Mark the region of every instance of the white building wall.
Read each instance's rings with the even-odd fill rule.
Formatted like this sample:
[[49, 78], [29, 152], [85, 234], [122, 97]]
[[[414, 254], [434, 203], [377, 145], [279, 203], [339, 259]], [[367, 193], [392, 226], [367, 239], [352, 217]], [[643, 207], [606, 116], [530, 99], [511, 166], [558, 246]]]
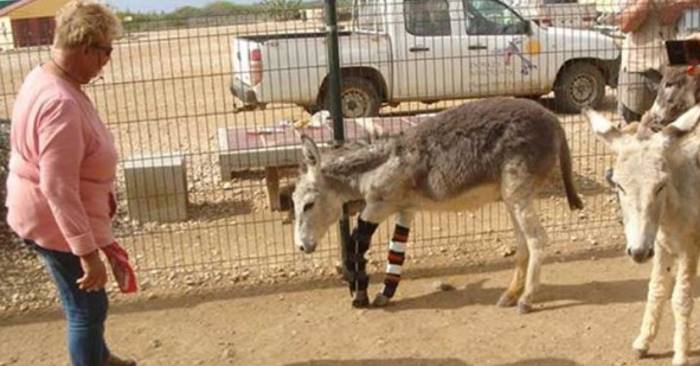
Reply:
[[0, 17], [0, 51], [6, 50], [14, 48], [14, 41], [12, 31], [11, 21], [9, 17]]

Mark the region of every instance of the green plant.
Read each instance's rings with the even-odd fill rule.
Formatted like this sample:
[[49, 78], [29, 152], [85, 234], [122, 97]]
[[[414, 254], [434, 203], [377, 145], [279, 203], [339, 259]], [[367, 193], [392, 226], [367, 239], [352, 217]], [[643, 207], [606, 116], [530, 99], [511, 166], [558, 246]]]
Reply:
[[297, 19], [301, 16], [299, 12], [302, 7], [302, 0], [265, 0], [261, 3], [265, 8], [269, 16], [276, 20], [281, 21]]

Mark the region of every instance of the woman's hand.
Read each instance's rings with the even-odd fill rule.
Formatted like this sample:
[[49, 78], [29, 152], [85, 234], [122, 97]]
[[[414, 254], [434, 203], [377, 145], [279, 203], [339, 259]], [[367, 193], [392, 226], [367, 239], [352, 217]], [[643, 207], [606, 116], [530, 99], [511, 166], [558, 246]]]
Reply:
[[107, 273], [106, 268], [99, 254], [99, 250], [96, 250], [91, 253], [84, 256], [80, 256], [80, 263], [85, 275], [76, 281], [80, 289], [90, 292], [93, 291], [98, 291], [104, 287], [107, 281]]

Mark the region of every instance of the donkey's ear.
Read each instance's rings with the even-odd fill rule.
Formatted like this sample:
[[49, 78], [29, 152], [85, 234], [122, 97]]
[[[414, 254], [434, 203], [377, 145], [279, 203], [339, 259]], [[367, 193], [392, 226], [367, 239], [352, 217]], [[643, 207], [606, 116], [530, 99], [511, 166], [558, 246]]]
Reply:
[[306, 135], [301, 135], [302, 145], [302, 151], [303, 161], [306, 166], [310, 168], [319, 168], [321, 161], [321, 156], [318, 147], [312, 139]]
[[696, 105], [684, 113], [679, 117], [675, 121], [664, 128], [663, 132], [664, 136], [671, 141], [688, 133], [694, 130], [697, 124], [700, 119], [700, 105]]
[[583, 115], [587, 118], [593, 131], [605, 142], [612, 148], [614, 147], [614, 142], [623, 135], [621, 131], [607, 118], [593, 109], [587, 108], [583, 108], [581, 111]]

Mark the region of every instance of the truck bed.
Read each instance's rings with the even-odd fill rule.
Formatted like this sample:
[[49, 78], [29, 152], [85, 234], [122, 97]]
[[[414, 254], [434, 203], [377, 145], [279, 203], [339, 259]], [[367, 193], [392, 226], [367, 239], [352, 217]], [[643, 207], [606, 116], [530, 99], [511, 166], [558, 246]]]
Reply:
[[[297, 39], [314, 38], [325, 37], [326, 33], [322, 31], [315, 32], [287, 33], [273, 33], [265, 34], [245, 35], [237, 36], [238, 39], [259, 43], [263, 43], [270, 40], [282, 40]], [[338, 36], [348, 36], [353, 33], [350, 31], [341, 31]]]

